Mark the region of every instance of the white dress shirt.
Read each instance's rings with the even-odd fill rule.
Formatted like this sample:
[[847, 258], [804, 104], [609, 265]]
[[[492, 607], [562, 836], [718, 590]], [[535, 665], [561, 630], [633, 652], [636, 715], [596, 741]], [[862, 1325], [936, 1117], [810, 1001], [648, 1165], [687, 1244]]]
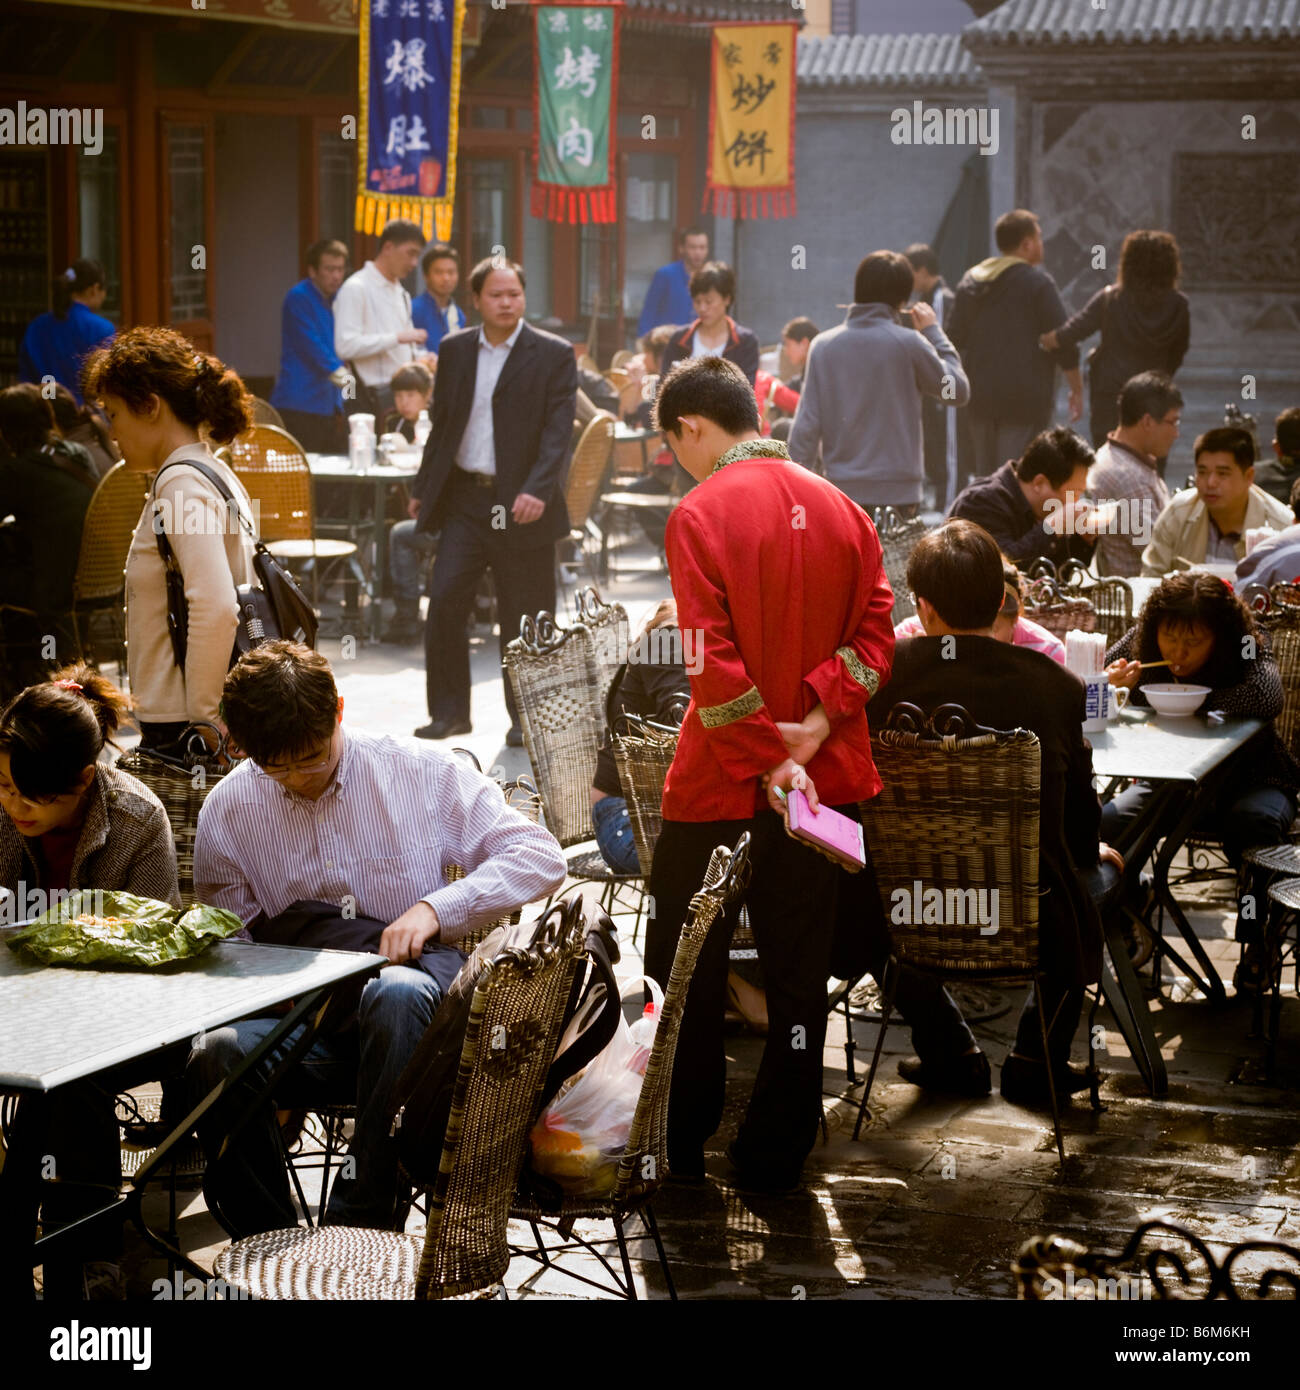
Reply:
[[524, 322], [522, 317], [510, 336], [498, 346], [492, 346], [481, 326], [478, 337], [478, 355], [472, 408], [456, 456], [456, 463], [463, 471], [495, 477], [496, 467], [492, 398], [505, 364], [519, 337]]
[[422, 349], [419, 345], [398, 342], [398, 332], [413, 327], [410, 296], [399, 282], [390, 280], [369, 261], [345, 281], [333, 300], [335, 350], [341, 360], [355, 364], [362, 381], [369, 386], [386, 388], [395, 372], [413, 360]]
[[[291, 793], [250, 762], [241, 763], [214, 786], [199, 814], [193, 875], [199, 901], [234, 911], [246, 925], [261, 912], [273, 918], [298, 900], [337, 902], [355, 915], [391, 922], [423, 899], [438, 915], [440, 942], [451, 945], [469, 931], [547, 895], [564, 881], [565, 859], [552, 835], [506, 804], [498, 786], [457, 757], [414, 741], [344, 729], [342, 754], [335, 778], [315, 801]], [[444, 874], [451, 863], [467, 871], [464, 878], [447, 886]]]

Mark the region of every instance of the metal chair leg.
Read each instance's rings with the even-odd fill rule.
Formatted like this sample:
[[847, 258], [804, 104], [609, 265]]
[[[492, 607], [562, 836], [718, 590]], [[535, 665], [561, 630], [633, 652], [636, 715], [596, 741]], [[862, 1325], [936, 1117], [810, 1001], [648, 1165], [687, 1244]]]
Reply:
[[616, 1215], [613, 1219], [627, 1290], [626, 1296], [629, 1300], [636, 1301], [638, 1297], [632, 1272], [622, 1220]]
[[670, 1301], [678, 1301], [678, 1295], [654, 1214], [651, 1208], [648, 1204], [640, 1210], [642, 1219], [653, 1240], [669, 1297]]
[[852, 1137], [854, 1141], [858, 1140], [863, 1120], [867, 1112], [869, 1098], [878, 1067], [884, 1040], [892, 1012], [894, 997], [901, 973], [899, 962], [892, 954], [887, 961], [884, 973], [884, 997], [880, 1027], [863, 1095], [861, 1099]]
[[1034, 991], [1043, 1045], [1043, 1054], [1046, 1067], [1054, 1130], [1059, 1160], [1063, 1166], [1064, 1160], [1063, 1141], [1060, 1124], [1059, 1106], [1056, 1091], [1054, 1071], [1049, 1046], [1048, 1029], [1043, 1000], [1043, 976], [1035, 976]]

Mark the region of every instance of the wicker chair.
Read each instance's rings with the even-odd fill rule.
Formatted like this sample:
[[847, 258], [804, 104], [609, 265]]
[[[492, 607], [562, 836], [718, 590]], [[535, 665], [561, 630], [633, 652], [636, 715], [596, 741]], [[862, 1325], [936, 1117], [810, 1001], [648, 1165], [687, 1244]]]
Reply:
[[876, 509], [874, 520], [882, 546], [884, 568], [895, 598], [890, 622], [895, 625], [916, 614], [915, 604], [906, 580], [907, 562], [916, 543], [929, 530], [920, 518], [905, 520], [891, 507]]
[[507, 1237], [509, 1211], [525, 1156], [528, 1127], [555, 1050], [582, 937], [572, 928], [566, 935], [526, 950], [506, 950], [486, 965], [476, 987], [457, 1076], [438, 1177], [431, 1198], [425, 1235], [333, 1226], [272, 1231], [238, 1241], [217, 1256], [216, 1275], [250, 1296], [265, 1299], [449, 1299], [497, 1289], [512, 1259]]
[[648, 880], [653, 862], [654, 851], [662, 826], [662, 801], [664, 786], [677, 747], [677, 732], [630, 716], [624, 716], [628, 732], [613, 734], [612, 752], [625, 798], [642, 875]]
[[1062, 588], [1058, 581], [1048, 576], [1033, 580], [1029, 586], [1025, 606], [1025, 616], [1063, 641], [1068, 630], [1091, 632], [1098, 630], [1098, 613], [1090, 599], [1067, 587]]
[[1076, 560], [1069, 560], [1061, 569], [1058, 580], [1058, 586], [1063, 597], [1085, 599], [1091, 603], [1097, 614], [1097, 624], [1095, 630], [1105, 634], [1108, 647], [1122, 638], [1134, 624], [1133, 590], [1124, 579], [1117, 577], [1098, 578]]
[[[221, 753], [216, 758], [210, 755], [193, 734], [189, 746], [196, 755], [190, 767], [175, 766], [145, 749], [135, 748], [123, 754], [117, 761], [117, 766], [142, 782], [159, 798], [168, 814], [176, 849], [178, 883], [183, 904], [188, 907], [196, 903], [193, 875], [194, 851], [199, 813], [208, 794], [228, 769], [220, 766], [220, 757], [224, 755], [224, 738], [218, 743]], [[215, 731], [214, 726], [202, 725], [207, 728]]]
[[276, 558], [301, 564], [310, 572], [313, 606], [319, 610], [320, 571], [323, 566], [344, 563], [363, 592], [369, 583], [358, 558], [356, 543], [349, 540], [323, 539], [316, 537], [312, 477], [306, 454], [296, 440], [282, 429], [271, 425], [256, 425], [234, 439], [229, 447], [229, 463], [258, 507], [258, 534]]
[[570, 534], [560, 543], [570, 551], [567, 557], [558, 561], [561, 584], [565, 578], [564, 571], [591, 570], [588, 542], [599, 545], [600, 533], [591, 515], [592, 508], [609, 473], [614, 443], [615, 417], [607, 412], [599, 411], [583, 429], [571, 462], [566, 487], [566, 503], [570, 524]]
[[[882, 1019], [853, 1137], [859, 1137], [891, 1015], [901, 964], [946, 980], [1033, 981], [1046, 1053], [1047, 1026], [1038, 948], [1040, 749], [1037, 737], [1027, 730], [996, 731], [978, 727], [958, 705], [943, 705], [929, 718], [914, 705], [896, 705], [884, 731], [873, 739], [873, 754], [885, 788], [879, 796], [862, 804], [863, 822], [885, 917], [890, 923], [893, 952], [884, 970]], [[948, 884], [944, 916], [956, 916], [959, 924], [898, 921], [898, 903], [911, 902], [917, 881], [933, 890]], [[999, 908], [995, 933], [985, 934], [978, 925], [993, 900]], [[1065, 1161], [1057, 1101], [1052, 1084], [1053, 1124], [1059, 1158]], [[985, 904], [982, 914], [972, 904]]]
[[[523, 1252], [548, 1267], [566, 1252], [581, 1250], [595, 1256], [613, 1282], [606, 1285], [558, 1265], [569, 1277], [631, 1300], [637, 1297], [628, 1251], [626, 1224], [639, 1214], [647, 1235], [653, 1240], [669, 1299], [677, 1300], [676, 1289], [650, 1203], [670, 1170], [667, 1155], [668, 1100], [682, 1013], [699, 953], [713, 924], [726, 903], [743, 892], [748, 874], [749, 832], [744, 833], [730, 852], [723, 845], [713, 850], [701, 889], [694, 897], [677, 946], [654, 1039], [627, 1142], [617, 1172], [613, 1191], [607, 1196], [566, 1196], [557, 1212], [521, 1196], [513, 1206], [512, 1216], [530, 1222], [537, 1247]], [[594, 1242], [575, 1234], [575, 1222], [584, 1218], [612, 1222], [621, 1262], [621, 1275], [596, 1247], [611, 1244], [610, 1237]], [[544, 1231], [556, 1233], [561, 1243], [546, 1247]]]
[[118, 463], [99, 481], [85, 515], [78, 561], [73, 584], [73, 620], [82, 657], [94, 661], [101, 655], [93, 633], [99, 619], [103, 619], [109, 630], [104, 651], [118, 664], [119, 674], [124, 674], [126, 647], [124, 596], [124, 572], [129, 549], [148, 495], [149, 475]]
[[[508, 644], [503, 661], [515, 696], [526, 749], [543, 806], [546, 824], [563, 849], [589, 845], [595, 840], [590, 809], [590, 791], [605, 717], [597, 696], [601, 684], [591, 631], [582, 623], [569, 630], [560, 629], [548, 613], [521, 622], [521, 636]], [[583, 849], [568, 856], [568, 872], [573, 879], [601, 884], [601, 903], [611, 914], [619, 885], [641, 885], [639, 875], [615, 875], [596, 849]]]
[[251, 413], [254, 424], [263, 424], [273, 426], [281, 430], [285, 430], [285, 425], [277, 409], [266, 400], [256, 396], [250, 396]]
[[576, 594], [577, 622], [588, 630], [591, 643], [593, 692], [602, 712], [606, 707], [611, 685], [619, 670], [628, 659], [630, 630], [627, 612], [621, 604], [604, 602], [596, 588], [588, 586]]
[[[1222, 1255], [1216, 1255], [1203, 1240], [1181, 1225], [1158, 1219], [1139, 1224], [1118, 1255], [1090, 1252], [1086, 1247], [1057, 1235], [1036, 1238], [1023, 1244], [1011, 1268], [1020, 1301], [1131, 1301], [1135, 1300], [1184, 1301], [1300, 1299], [1300, 1249], [1277, 1241], [1247, 1241], [1229, 1247]], [[1234, 1269], [1239, 1260], [1245, 1268]]]

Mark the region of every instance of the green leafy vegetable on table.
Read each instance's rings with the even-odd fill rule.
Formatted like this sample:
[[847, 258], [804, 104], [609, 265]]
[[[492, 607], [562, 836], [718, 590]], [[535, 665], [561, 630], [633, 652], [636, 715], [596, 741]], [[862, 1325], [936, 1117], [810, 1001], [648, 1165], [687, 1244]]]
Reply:
[[240, 932], [243, 924], [235, 914], [216, 907], [198, 906], [185, 910], [163, 902], [123, 892], [100, 893], [78, 890], [8, 938], [8, 946], [48, 965], [95, 966], [119, 965], [152, 967], [200, 955], [215, 941]]

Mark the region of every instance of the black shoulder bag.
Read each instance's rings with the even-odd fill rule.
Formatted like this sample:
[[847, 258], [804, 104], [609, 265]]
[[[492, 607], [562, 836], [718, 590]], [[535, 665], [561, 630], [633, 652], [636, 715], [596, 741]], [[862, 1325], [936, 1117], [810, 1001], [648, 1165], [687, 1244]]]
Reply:
[[[235, 586], [239, 619], [229, 664], [233, 666], [243, 653], [270, 639], [286, 638], [314, 648], [318, 624], [317, 615], [296, 580], [259, 539], [226, 483], [207, 463], [185, 458], [167, 467], [187, 465], [202, 473], [224, 498], [229, 512], [255, 544], [254, 568], [258, 583]], [[156, 494], [157, 482], [165, 468], [154, 479], [154, 533], [166, 573], [168, 628], [176, 666], [184, 668], [188, 639], [188, 607], [183, 576], [161, 522], [162, 516]]]

